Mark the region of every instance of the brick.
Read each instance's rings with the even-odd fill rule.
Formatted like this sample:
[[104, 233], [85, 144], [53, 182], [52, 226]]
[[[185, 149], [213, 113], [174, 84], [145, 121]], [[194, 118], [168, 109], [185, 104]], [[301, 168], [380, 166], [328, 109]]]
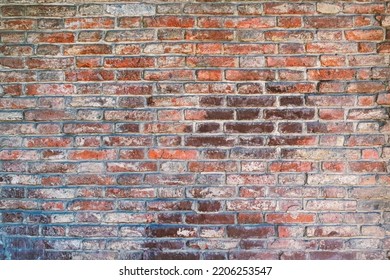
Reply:
[[118, 26], [121, 28], [137, 28], [141, 27], [141, 18], [139, 17], [122, 17], [118, 18]]
[[279, 109], [269, 110], [268, 109], [264, 111], [264, 117], [265, 119], [278, 120], [282, 119], [283, 120], [296, 120], [301, 119], [306, 120], [313, 119], [315, 114], [315, 111], [310, 109], [289, 109], [277, 110]]
[[191, 67], [203, 67], [201, 68], [208, 67], [234, 67], [236, 63], [236, 59], [233, 57], [215, 57], [211, 56], [199, 57], [194, 57], [190, 56], [186, 58], [186, 64]]
[[333, 200], [335, 201], [329, 200], [308, 200], [305, 206], [305, 209], [309, 211], [355, 211], [356, 209], [356, 201], [345, 201]]
[[74, 61], [72, 58], [61, 58], [63, 59], [49, 58], [42, 59], [36, 58], [29, 58], [31, 59], [27, 59], [26, 64], [28, 68], [33, 69], [65, 69], [73, 65]]
[[269, 54], [276, 53], [277, 48], [275, 44], [224, 44], [223, 48], [225, 53], [230, 54], [236, 55], [241, 54]]
[[241, 15], [261, 15], [263, 11], [263, 7], [261, 4], [257, 4], [256, 3], [252, 4], [242, 4], [237, 7], [238, 13]]
[[158, 149], [154, 149], [149, 151], [149, 158], [154, 159], [180, 159], [184, 160], [197, 159], [199, 153], [195, 150], [178, 150]]
[[332, 67], [345, 66], [346, 64], [346, 58], [342, 56], [334, 55], [324, 55], [320, 57], [321, 65], [327, 67]]
[[235, 218], [233, 214], [187, 214], [186, 217], [186, 223], [191, 224], [234, 224], [234, 222]]
[[105, 41], [110, 42], [119, 42], [138, 41], [150, 41], [154, 39], [155, 33], [153, 30], [141, 30], [137, 29], [135, 30], [115, 31], [108, 31], [106, 32]]
[[336, 106], [341, 103], [347, 106], [350, 106], [354, 105], [354, 97], [350, 96], [307, 96], [306, 101], [307, 105], [314, 106], [322, 106], [327, 107]]
[[381, 53], [390, 53], [390, 44], [387, 42], [382, 42], [384, 43], [380, 43], [378, 46], [378, 52]]
[[155, 61], [153, 58], [145, 57], [133, 57], [131, 58], [105, 58], [105, 60], [104, 65], [109, 68], [143, 68], [154, 67], [155, 65]]
[[107, 124], [102, 124], [86, 123], [84, 124], [65, 124], [64, 127], [64, 132], [67, 133], [73, 134], [84, 133], [107, 133], [112, 131], [112, 129], [111, 125]]
[[264, 35], [265, 35], [265, 40], [268, 41], [284, 41], [282, 42], [289, 41], [310, 41], [314, 39], [314, 33], [310, 31], [266, 31]]
[[220, 15], [224, 15], [233, 14], [234, 12], [234, 6], [230, 5], [231, 4], [217, 3], [196, 3], [191, 4], [186, 4], [184, 8], [184, 13], [189, 14], [203, 14]]
[[186, 40], [203, 41], [232, 41], [233, 39], [233, 35], [234, 35], [232, 31], [214, 30], [194, 30], [190, 31], [186, 31], [185, 34], [185, 38]]
[[156, 81], [165, 81], [173, 79], [179, 80], [194, 80], [194, 71], [190, 70], [182, 70], [178, 71], [166, 70], [162, 71], [152, 70], [146, 70], [148, 71], [144, 71], [144, 78], [145, 80]]
[[90, 17], [86, 18], [71, 18], [65, 19], [65, 28], [70, 29], [109, 29], [114, 27], [114, 20], [113, 18], [103, 17]]
[[111, 160], [115, 159], [116, 155], [115, 151], [111, 150], [103, 150], [99, 151], [93, 150], [80, 150], [76, 151], [72, 151], [68, 153], [68, 159], [73, 160], [102, 160], [106, 159], [107, 160]]
[[348, 114], [347, 118], [350, 119], [354, 120], [358, 120], [387, 119], [389, 115], [388, 111], [385, 109], [375, 109], [371, 110], [367, 109], [351, 109]]
[[264, 6], [264, 13], [267, 14], [274, 14], [278, 15], [291, 14], [313, 14], [315, 11], [315, 5], [308, 3], [265, 3]]
[[349, 165], [350, 170], [353, 172], [363, 173], [378, 172], [386, 172], [386, 164], [383, 162], [350, 162]]
[[344, 12], [347, 13], [365, 14], [374, 13], [374, 14], [379, 13], [383, 13], [385, 9], [384, 5], [382, 4], [371, 3], [367, 4], [358, 4], [352, 3], [354, 4], [348, 4], [344, 6]]
[[352, 53], [357, 52], [357, 45], [352, 43], [338, 42], [320, 42], [322, 43], [314, 42], [310, 42], [306, 44], [306, 48], [308, 53]]
[[225, 127], [225, 131], [229, 133], [269, 133], [273, 131], [274, 131], [274, 125], [271, 123], [226, 123]]
[[275, 72], [268, 70], [226, 70], [225, 75], [227, 80], [235, 81], [256, 80], [271, 80], [275, 78]]
[[129, 16], [144, 16], [153, 15], [156, 13], [156, 9], [154, 5], [148, 4], [110, 4], [106, 6], [106, 12], [109, 14], [116, 16], [120, 16], [124, 15]]
[[282, 17], [278, 17], [278, 27], [289, 28], [298, 28], [302, 26], [302, 18], [300, 17], [296, 17], [284, 16]]
[[267, 57], [266, 60], [267, 66], [272, 67], [311, 67], [316, 66], [317, 57], [308, 56], [304, 56], [306, 57]]
[[183, 185], [190, 184], [194, 182], [194, 176], [190, 174], [170, 175], [172, 174], [147, 174], [145, 177], [145, 182], [151, 184], [172, 185]]
[[184, 119], [187, 120], [230, 120], [234, 118], [234, 111], [232, 110], [186, 110], [184, 115]]
[[152, 237], [160, 238], [163, 237], [180, 237], [185, 238], [196, 237], [198, 233], [197, 229], [193, 227], [189, 226], [183, 226], [185, 225], [181, 226], [163, 226], [165, 227], [157, 226], [150, 226], [146, 228], [146, 230], [147, 236]]
[[101, 175], [96, 175], [93, 174], [89, 175], [73, 175], [69, 177], [68, 176], [67, 184], [72, 185], [110, 185], [114, 184], [114, 178], [109, 176]]
[[165, 16], [160, 16], [156, 17], [145, 17], [143, 20], [144, 27], [166, 27], [173, 28], [171, 27], [182, 28], [189, 28], [194, 27], [195, 22], [194, 18], [190, 17]]
[[72, 202], [68, 205], [68, 209], [72, 211], [106, 211], [113, 210], [113, 202], [111, 201], [89, 201], [87, 200], [83, 201], [79, 200], [81, 201], [74, 201]]
[[111, 52], [111, 47], [107, 45], [99, 44], [95, 44], [97, 45], [74, 45], [65, 47], [64, 52], [65, 55], [91, 55], [106, 54], [110, 54]]
[[345, 31], [345, 35], [347, 40], [354, 41], [379, 41], [383, 40], [384, 36], [383, 30], [381, 29], [370, 29], [368, 30], [351, 30]]
[[306, 228], [306, 233], [308, 237], [351, 237], [358, 236], [359, 234], [358, 228], [355, 226], [310, 226]]
[[317, 12], [325, 14], [335, 14], [339, 13], [342, 9], [342, 7], [340, 4], [328, 3], [317, 3]]
[[269, 164], [269, 170], [272, 172], [308, 172], [313, 171], [313, 164], [310, 162], [274, 162]]
[[237, 164], [234, 162], [190, 162], [188, 168], [190, 172], [233, 172], [237, 171]]
[[266, 217], [266, 222], [270, 223], [281, 224], [290, 223], [294, 224], [307, 223], [314, 223], [315, 221], [315, 214], [292, 214], [294, 215], [288, 214], [278, 214], [274, 213], [276, 214], [267, 214]]
[[54, 33], [29, 33], [29, 34], [27, 38], [27, 42], [32, 43], [71, 43], [75, 42], [75, 37], [74, 33], [68, 32], [56, 32]]
[[237, 238], [267, 238], [275, 235], [275, 231], [274, 227], [265, 225], [263, 226], [228, 226], [227, 231], [227, 233], [228, 237]]
[[378, 96], [377, 103], [380, 105], [389, 105], [390, 103], [390, 94], [382, 93], [384, 94], [379, 94]]
[[349, 16], [338, 17], [332, 16], [322, 16], [320, 17], [306, 17], [304, 20], [304, 26], [310, 28], [349, 28], [353, 27], [353, 18]]

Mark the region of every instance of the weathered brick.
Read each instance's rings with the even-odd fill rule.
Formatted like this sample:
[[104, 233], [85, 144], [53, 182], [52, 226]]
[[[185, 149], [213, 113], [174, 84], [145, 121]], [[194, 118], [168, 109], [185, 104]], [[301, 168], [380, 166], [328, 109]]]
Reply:
[[0, 219], [5, 236], [0, 243], [0, 259], [379, 259], [387, 259], [390, 214], [388, 163], [390, 156], [388, 133], [390, 129], [388, 82], [390, 6], [382, 1], [292, 1], [276, 2], [234, 1], [184, 0], [141, 3], [98, 0], [46, 1], [7, 0], [0, 8], [0, 136]]

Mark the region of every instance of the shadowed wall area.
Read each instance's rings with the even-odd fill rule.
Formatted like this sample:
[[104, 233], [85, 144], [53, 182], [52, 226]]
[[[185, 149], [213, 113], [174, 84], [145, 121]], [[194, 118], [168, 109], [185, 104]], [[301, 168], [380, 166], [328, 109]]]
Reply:
[[387, 259], [390, 255], [390, 116], [390, 2], [381, 0], [349, 1], [225, 1], [154, 0], [144, 2], [107, 0], [0, 0], [0, 259]]

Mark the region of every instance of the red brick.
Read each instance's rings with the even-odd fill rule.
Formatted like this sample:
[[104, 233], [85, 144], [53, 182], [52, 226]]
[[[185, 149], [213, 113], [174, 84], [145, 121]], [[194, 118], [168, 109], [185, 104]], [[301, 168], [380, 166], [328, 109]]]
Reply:
[[319, 111], [319, 115], [320, 119], [329, 120], [343, 120], [344, 118], [344, 110], [342, 109], [320, 109]]
[[195, 21], [196, 20], [192, 17], [187, 17], [167, 16], [160, 16], [156, 17], [144, 17], [143, 21], [144, 25], [144, 27], [160, 27], [189, 28], [194, 27]]
[[218, 43], [198, 43], [196, 46], [196, 53], [199, 54], [217, 54], [221, 53], [223, 46], [222, 44]]
[[121, 28], [139, 28], [141, 25], [141, 18], [139, 17], [120, 17], [118, 20], [118, 26]]
[[355, 70], [349, 69], [319, 69], [317, 70], [308, 70], [308, 79], [311, 80], [350, 80], [354, 79], [356, 72]]
[[228, 226], [227, 231], [227, 233], [228, 237], [237, 238], [265, 238], [270, 237], [275, 235], [275, 231], [274, 227], [265, 225], [263, 226]]
[[354, 41], [380, 41], [384, 39], [384, 34], [382, 29], [371, 29], [367, 30], [349, 30], [345, 31], [345, 35], [347, 40]]
[[67, 55], [92, 55], [107, 54], [111, 54], [111, 46], [102, 44], [96, 44], [94, 45], [76, 45], [68, 46], [64, 47], [64, 54]]
[[106, 29], [113, 28], [114, 26], [114, 19], [112, 18], [98, 17], [94, 17], [92, 18], [69, 18], [65, 19], [65, 28], [70, 29]]
[[265, 33], [264, 33], [266, 41], [283, 41], [281, 42], [290, 41], [309, 41], [314, 39], [314, 33], [310, 31], [265, 31]]
[[346, 59], [344, 56], [334, 55], [324, 55], [320, 57], [321, 65], [327, 67], [331, 67], [346, 66]]
[[301, 57], [297, 57], [293, 56], [295, 57], [268, 57], [266, 58], [267, 66], [272, 67], [311, 67], [316, 66], [317, 58], [315, 57], [309, 56]]
[[232, 110], [217, 110], [211, 109], [209, 110], [186, 110], [185, 113], [185, 117], [184, 115], [185, 120], [229, 120], [234, 118], [234, 111]]
[[385, 162], [350, 162], [349, 165], [350, 170], [353, 172], [365, 173], [378, 172], [386, 172], [387, 164], [386, 166]]
[[313, 171], [313, 163], [309, 162], [273, 162], [269, 164], [269, 170], [272, 172], [308, 172]]
[[311, 3], [265, 3], [264, 6], [264, 13], [267, 14], [274, 14], [278, 15], [291, 14], [314, 14], [315, 10], [315, 5]]
[[5, 19], [1, 20], [1, 29], [4, 30], [32, 30], [36, 28], [36, 20], [30, 19]]
[[102, 150], [98, 151], [94, 150], [80, 150], [76, 151], [72, 151], [68, 153], [68, 159], [73, 160], [112, 160], [116, 158], [116, 154], [114, 150]]
[[172, 175], [170, 174], [147, 174], [145, 177], [145, 182], [151, 184], [172, 185], [185, 185], [190, 184], [194, 182], [194, 176], [191, 174]]
[[343, 173], [345, 170], [345, 163], [341, 162], [323, 162], [323, 163], [322, 167], [324, 171], [334, 172], [339, 173]]
[[194, 30], [190, 31], [186, 31], [185, 35], [185, 39], [187, 40], [202, 41], [232, 41], [233, 39], [233, 35], [234, 35], [232, 31], [216, 30], [211, 31], [209, 30]]
[[306, 44], [306, 48], [308, 53], [350, 53], [357, 52], [357, 44], [352, 43], [336, 42], [310, 42]]
[[155, 66], [155, 62], [154, 58], [146, 57], [132, 57], [130, 58], [105, 58], [105, 62], [104, 65], [109, 68], [144, 68], [153, 67]]
[[28, 58], [26, 62], [27, 67], [31, 69], [66, 69], [70, 67], [74, 63], [74, 59], [72, 58]]
[[191, 172], [234, 172], [238, 171], [237, 168], [237, 164], [234, 162], [190, 162], [188, 166], [188, 170]]
[[28, 147], [71, 147], [72, 142], [72, 138], [56, 137], [51, 137], [49, 138], [29, 138], [25, 139], [25, 145]]
[[57, 120], [70, 120], [75, 119], [75, 117], [70, 111], [58, 110], [32, 110], [30, 111], [26, 111], [25, 114], [25, 118], [26, 120], [39, 121], [45, 121], [52, 120], [50, 121]]
[[191, 224], [234, 224], [234, 222], [235, 218], [233, 214], [187, 214], [186, 217], [186, 223]]
[[218, 70], [197, 70], [196, 73], [197, 79], [201, 81], [221, 81], [222, 79], [222, 71]]
[[57, 32], [55, 33], [30, 33], [27, 38], [27, 42], [32, 43], [74, 43], [75, 41], [75, 34], [71, 32]]
[[73, 81], [71, 82], [80, 81], [109, 81], [114, 80], [114, 72], [109, 70], [103, 70], [97, 69], [99, 70], [83, 70], [69, 71], [65, 73], [65, 77], [66, 81]]
[[384, 42], [379, 44], [378, 45], [378, 52], [381, 53], [390, 53], [390, 43], [388, 42]]
[[236, 55], [241, 54], [271, 54], [276, 53], [277, 48], [275, 44], [244, 44], [240, 43], [242, 44], [224, 44], [223, 48], [225, 53], [228, 54]]
[[197, 159], [198, 157], [198, 152], [195, 150], [178, 150], [158, 149], [154, 149], [149, 151], [149, 158], [154, 159], [180, 159], [184, 160]]
[[277, 18], [278, 22], [278, 27], [287, 28], [298, 28], [302, 26], [302, 18], [300, 17], [296, 17], [282, 16], [284, 17], [279, 17]]
[[179, 80], [177, 81], [184, 80], [194, 80], [194, 71], [190, 70], [180, 70], [176, 71], [170, 70], [159, 71], [155, 70], [146, 70], [148, 71], [144, 71], [144, 78], [145, 80], [158, 81], [168, 81], [172, 79]]
[[184, 13], [187, 14], [203, 14], [220, 15], [224, 15], [233, 14], [234, 12], [234, 8], [235, 7], [230, 4], [220, 3], [193, 3], [189, 4], [186, 4], [184, 8]]
[[84, 200], [80, 200], [78, 201], [74, 201], [70, 203], [69, 202], [68, 208], [69, 210], [74, 211], [106, 211], [113, 210], [114, 206], [112, 201], [98, 201]]
[[275, 72], [268, 70], [226, 70], [225, 75], [227, 80], [235, 81], [256, 80], [273, 80], [275, 77]]
[[225, 127], [225, 131], [229, 133], [269, 133], [274, 131], [274, 125], [271, 123], [226, 123]]
[[304, 20], [304, 26], [310, 28], [315, 28], [319, 29], [326, 28], [349, 28], [353, 27], [353, 18], [349, 16], [336, 17], [334, 16], [322, 16], [318, 17], [306, 17]]
[[374, 3], [365, 4], [357, 3], [358, 4], [352, 3], [354, 4], [346, 4], [344, 7], [344, 11], [345, 13], [356, 14], [368, 14], [372, 13], [377, 14], [383, 13], [385, 10], [385, 8], [384, 4], [380, 4]]
[[308, 93], [315, 92], [315, 84], [313, 83], [297, 82], [267, 82], [266, 85], [266, 89], [268, 93], [276, 94], [287, 93]]

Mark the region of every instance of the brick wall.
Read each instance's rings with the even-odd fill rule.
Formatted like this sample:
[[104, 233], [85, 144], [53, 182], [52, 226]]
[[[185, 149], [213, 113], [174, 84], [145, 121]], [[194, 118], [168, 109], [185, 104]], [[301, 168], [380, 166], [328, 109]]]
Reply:
[[389, 173], [390, 147], [389, 93], [390, 67], [390, 2], [378, 0], [320, 1], [222, 1], [153, 0], [145, 2], [106, 0], [0, 0], [0, 259], [387, 259], [390, 251], [390, 178]]

